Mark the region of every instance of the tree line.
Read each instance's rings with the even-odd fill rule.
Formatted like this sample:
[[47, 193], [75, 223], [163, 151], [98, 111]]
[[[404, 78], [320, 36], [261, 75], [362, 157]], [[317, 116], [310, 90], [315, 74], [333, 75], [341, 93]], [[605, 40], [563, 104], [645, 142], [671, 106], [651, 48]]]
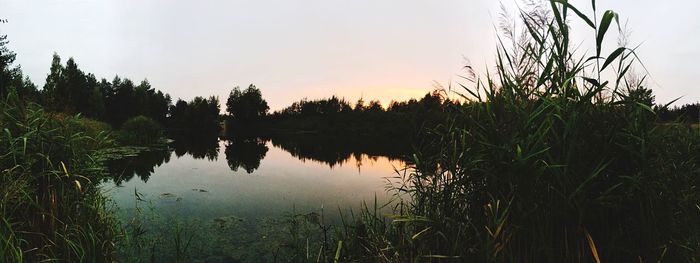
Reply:
[[280, 118], [296, 116], [314, 116], [330, 114], [347, 113], [378, 113], [383, 112], [406, 113], [426, 112], [433, 110], [441, 110], [455, 106], [461, 106], [461, 101], [448, 99], [444, 90], [437, 89], [426, 94], [420, 99], [412, 99], [405, 101], [392, 101], [385, 109], [378, 100], [372, 100], [368, 103], [365, 103], [364, 99], [360, 98], [354, 105], [343, 98], [339, 98], [335, 96], [325, 99], [318, 99], [314, 100], [302, 99], [281, 110], [273, 112], [271, 117], [276, 118]]
[[[214, 96], [208, 97], [196, 97], [189, 101], [179, 99], [173, 103], [171, 96], [153, 88], [146, 78], [137, 84], [129, 79], [116, 76], [110, 81], [104, 78], [99, 79], [93, 74], [82, 71], [74, 59], [70, 57], [63, 65], [61, 57], [54, 53], [44, 86], [40, 89], [23, 72], [21, 66], [11, 66], [16, 57], [15, 53], [7, 49], [7, 36], [0, 36], [0, 95], [5, 97], [11, 88], [22, 99], [39, 103], [47, 110], [74, 114], [79, 113], [85, 116], [106, 122], [115, 127], [119, 127], [128, 120], [138, 116], [144, 116], [154, 120], [161, 125], [176, 130], [202, 129], [218, 131], [222, 118], [218, 98]], [[258, 127], [252, 123], [264, 121], [275, 123], [276, 128], [303, 129], [302, 125], [290, 125], [291, 120], [302, 123], [305, 118], [322, 117], [326, 120], [319, 125], [327, 125], [330, 117], [351, 123], [352, 128], [383, 124], [371, 122], [375, 120], [390, 125], [404, 125], [397, 122], [410, 122], [415, 126], [445, 118], [444, 112], [463, 106], [459, 101], [447, 98], [446, 92], [438, 90], [425, 94], [423, 98], [404, 101], [392, 101], [386, 108], [377, 100], [366, 102], [362, 99], [352, 103], [346, 99], [333, 96], [329, 98], [310, 100], [306, 98], [295, 102], [283, 109], [269, 113], [270, 109], [260, 90], [252, 84], [245, 89], [234, 87], [226, 101], [226, 119], [228, 124], [234, 124], [239, 129]], [[641, 91], [638, 95], [646, 98], [645, 102], [658, 111], [659, 122], [679, 121], [690, 123], [698, 122], [700, 111], [700, 104], [688, 104], [671, 108], [661, 105], [654, 105], [654, 97]], [[375, 118], [365, 118], [373, 114]], [[387, 118], [376, 118], [381, 115]]]
[[700, 102], [695, 104], [687, 104], [680, 106], [675, 106], [671, 108], [667, 107], [659, 107], [656, 109], [660, 120], [664, 122], [674, 122], [676, 121], [688, 124], [700, 124]]
[[268, 114], [267, 105], [261, 93], [254, 85], [244, 90], [237, 88], [232, 91], [227, 101], [226, 138], [235, 140], [244, 137], [261, 137], [283, 147], [289, 151], [304, 156], [309, 155], [333, 164], [341, 160], [345, 160], [350, 153], [362, 152], [395, 157], [406, 156], [416, 147], [421, 148], [422, 143], [430, 137], [427, 127], [432, 129], [447, 121], [462, 105], [460, 101], [448, 98], [446, 90], [437, 89], [427, 93], [422, 98], [403, 101], [392, 101], [386, 108], [377, 100], [366, 102], [361, 98], [354, 102], [335, 96], [315, 100], [301, 99], [282, 109]]
[[8, 42], [6, 36], [0, 36], [0, 96], [5, 97], [12, 90], [23, 100], [35, 102], [41, 105], [45, 109], [50, 111], [81, 115], [106, 122], [118, 128], [128, 120], [140, 116], [148, 117], [163, 126], [174, 129], [197, 129], [218, 130], [219, 124], [219, 102], [217, 97], [196, 97], [190, 101], [179, 100], [173, 105], [171, 96], [153, 88], [146, 78], [138, 84], [129, 79], [116, 76], [110, 81], [104, 78], [98, 80], [94, 74], [82, 71], [74, 59], [70, 58], [63, 64], [59, 55], [54, 53], [46, 82], [41, 90], [22, 71], [21, 66], [10, 67], [17, 55], [6, 48]]

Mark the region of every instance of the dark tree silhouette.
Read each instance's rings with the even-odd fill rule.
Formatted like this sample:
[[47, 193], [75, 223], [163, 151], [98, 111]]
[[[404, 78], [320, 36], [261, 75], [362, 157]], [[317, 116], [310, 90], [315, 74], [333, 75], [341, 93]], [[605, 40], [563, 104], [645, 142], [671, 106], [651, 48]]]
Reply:
[[242, 91], [239, 87], [235, 87], [231, 92], [226, 103], [228, 114], [232, 120], [240, 122], [249, 122], [259, 120], [267, 114], [269, 107], [266, 101], [262, 97], [261, 91], [254, 85], [252, 83], [248, 88]]
[[191, 102], [186, 102], [182, 100], [178, 100], [175, 105], [170, 108], [170, 118], [169, 123], [172, 128], [189, 131], [200, 132], [212, 132], [216, 133], [220, 129], [219, 114], [219, 102], [217, 97], [212, 96], [207, 99], [202, 97], [195, 97]]
[[[3, 98], [8, 94], [10, 90], [14, 90], [20, 99], [31, 101], [37, 101], [39, 93], [36, 86], [31, 81], [28, 76], [24, 76], [20, 65], [11, 68], [11, 64], [15, 61], [16, 55], [13, 51], [9, 50], [6, 46], [9, 42], [6, 35], [0, 35], [0, 97]], [[6, 22], [6, 20], [0, 20], [0, 22]]]
[[0, 35], [0, 95], [3, 95], [7, 94], [9, 85], [12, 79], [12, 75], [10, 72], [10, 66], [14, 61], [16, 57], [16, 54], [8, 49], [6, 45], [8, 44], [7, 37], [6, 35]]
[[652, 90], [641, 86], [637, 87], [628, 91], [628, 100], [631, 101], [639, 102], [650, 107], [654, 105], [655, 100], [655, 96], [652, 94]]
[[80, 113], [89, 117], [106, 121], [117, 127], [127, 120], [140, 115], [146, 116], [162, 124], [166, 123], [171, 100], [169, 95], [153, 89], [148, 81], [144, 80], [137, 86], [133, 81], [115, 76], [111, 83], [104, 78], [98, 82], [95, 74], [83, 72], [73, 58], [69, 58], [64, 67], [61, 63], [61, 59], [58, 54], [54, 54], [52, 60], [50, 71], [46, 78], [46, 82], [42, 92], [42, 104], [49, 110], [71, 113]]

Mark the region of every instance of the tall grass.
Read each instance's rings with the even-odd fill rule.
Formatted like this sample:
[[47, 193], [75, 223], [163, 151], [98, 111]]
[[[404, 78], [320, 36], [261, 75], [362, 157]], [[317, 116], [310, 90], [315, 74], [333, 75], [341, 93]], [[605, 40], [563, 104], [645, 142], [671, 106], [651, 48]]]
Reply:
[[[371, 229], [382, 234], [371, 235], [346, 234], [340, 236], [347, 241], [343, 250], [351, 253], [358, 243], [362, 249], [344, 256], [347, 261], [366, 261], [401, 262], [444, 261], [493, 262], [696, 262], [700, 257], [700, 193], [697, 187], [700, 161], [700, 136], [688, 127], [657, 125], [656, 114], [648, 104], [643, 79], [630, 76], [632, 65], [641, 66], [634, 49], [623, 46], [611, 48], [604, 46], [608, 32], [617, 27], [618, 14], [612, 11], [599, 12], [592, 0], [592, 13], [587, 14], [563, 0], [553, 0], [544, 5], [527, 6], [517, 12], [524, 34], [506, 29], [499, 39], [495, 73], [481, 78], [469, 78], [473, 84], [462, 84], [465, 99], [469, 100], [450, 121], [433, 130], [438, 138], [427, 147], [439, 150], [434, 154], [416, 154], [415, 167], [409, 168], [394, 189], [407, 200], [398, 207], [390, 225], [380, 224]], [[592, 37], [593, 54], [586, 54], [571, 44], [569, 20], [583, 21]], [[357, 232], [371, 232], [363, 229], [380, 218], [366, 211], [362, 220], [354, 226]]]
[[103, 262], [113, 260], [113, 240], [116, 222], [105, 206], [105, 200], [97, 185], [102, 175], [102, 169], [99, 150], [111, 144], [102, 124], [76, 116], [56, 115], [44, 112], [39, 106], [21, 101], [11, 94], [0, 102], [0, 128], [2, 132], [0, 139], [0, 209], [0, 262], [15, 262], [63, 261], [70, 262]]

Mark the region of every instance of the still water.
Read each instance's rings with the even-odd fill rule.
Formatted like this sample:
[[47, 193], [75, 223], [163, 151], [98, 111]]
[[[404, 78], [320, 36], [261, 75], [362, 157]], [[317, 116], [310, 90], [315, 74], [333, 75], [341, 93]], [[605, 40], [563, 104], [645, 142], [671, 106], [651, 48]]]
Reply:
[[[169, 261], [176, 257], [186, 257], [189, 262], [263, 262], [296, 253], [299, 248], [293, 246], [296, 238], [311, 244], [323, 238], [317, 225], [338, 226], [341, 222], [341, 214], [347, 220], [362, 207], [364, 201], [373, 210], [375, 200], [380, 207], [393, 197], [386, 189], [391, 179], [404, 164], [400, 159], [354, 152], [300, 151], [303, 147], [274, 144], [270, 141], [257, 140], [244, 142], [220, 141], [210, 142], [207, 147], [185, 148], [175, 143], [165, 150], [144, 153], [136, 157], [118, 161], [109, 166], [116, 178], [102, 186], [112, 199], [129, 241], [121, 245], [121, 256], [132, 261]], [[307, 219], [302, 229], [306, 233], [299, 233], [299, 224], [290, 225], [291, 221], [298, 218]], [[391, 211], [386, 207], [378, 210], [385, 212]]]

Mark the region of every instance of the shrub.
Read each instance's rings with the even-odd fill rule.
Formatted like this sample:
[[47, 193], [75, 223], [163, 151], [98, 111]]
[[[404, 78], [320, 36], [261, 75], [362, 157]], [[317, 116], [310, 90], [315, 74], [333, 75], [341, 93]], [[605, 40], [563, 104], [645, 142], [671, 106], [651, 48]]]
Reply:
[[161, 126], [153, 120], [147, 117], [140, 115], [142, 116], [137, 116], [126, 121], [121, 128], [120, 142], [124, 144], [135, 145], [149, 145], [157, 143], [161, 139], [163, 132]]

